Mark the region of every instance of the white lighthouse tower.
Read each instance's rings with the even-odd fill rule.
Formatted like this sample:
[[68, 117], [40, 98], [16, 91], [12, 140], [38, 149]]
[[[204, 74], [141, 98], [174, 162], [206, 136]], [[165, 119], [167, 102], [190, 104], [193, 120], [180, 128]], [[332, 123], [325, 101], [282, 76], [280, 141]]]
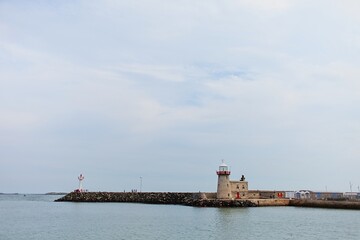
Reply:
[[78, 192], [83, 192], [82, 186], [82, 182], [84, 179], [84, 177], [81, 173], [79, 177], [78, 176], [79, 183]]
[[224, 160], [222, 160], [222, 164], [219, 167], [219, 171], [217, 171], [218, 178], [217, 195], [217, 199], [231, 199], [231, 189], [229, 177], [230, 173], [228, 166], [225, 164]]

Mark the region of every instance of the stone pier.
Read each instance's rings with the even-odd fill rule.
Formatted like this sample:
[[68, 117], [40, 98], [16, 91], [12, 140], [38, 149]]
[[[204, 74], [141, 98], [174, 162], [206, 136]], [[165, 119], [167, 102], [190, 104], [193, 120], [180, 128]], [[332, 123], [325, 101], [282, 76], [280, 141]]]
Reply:
[[72, 192], [59, 199], [55, 201], [60, 202], [66, 201], [69, 202], [122, 202], [135, 203], [158, 204], [170, 204], [191, 206], [204, 207], [257, 207], [257, 204], [251, 201], [247, 200], [228, 200], [210, 199], [207, 197], [212, 197], [216, 193], [203, 193], [181, 192]]

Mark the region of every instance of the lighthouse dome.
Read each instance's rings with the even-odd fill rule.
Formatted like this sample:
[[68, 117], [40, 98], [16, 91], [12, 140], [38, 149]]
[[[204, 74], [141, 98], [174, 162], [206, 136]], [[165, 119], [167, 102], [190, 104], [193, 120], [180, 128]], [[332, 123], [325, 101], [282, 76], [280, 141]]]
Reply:
[[228, 171], [228, 166], [223, 160], [221, 164], [219, 167], [219, 171]]
[[220, 166], [227, 167], [227, 164], [223, 161]]

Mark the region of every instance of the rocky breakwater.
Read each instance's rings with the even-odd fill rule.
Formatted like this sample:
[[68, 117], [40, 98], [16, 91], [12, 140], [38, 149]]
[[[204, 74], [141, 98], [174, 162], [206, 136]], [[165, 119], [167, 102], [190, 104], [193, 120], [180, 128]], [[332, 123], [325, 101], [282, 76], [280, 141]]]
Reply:
[[192, 206], [203, 207], [253, 207], [258, 206], [250, 201], [244, 200], [229, 200], [207, 199], [205, 193], [163, 192], [94, 192], [81, 192], [83, 193], [72, 192], [59, 199], [54, 201], [61, 202], [65, 201], [70, 202], [127, 202], [136, 203], [159, 204], [172, 204]]
[[227, 200], [209, 199], [197, 199], [199, 200], [194, 200], [190, 203], [192, 204], [186, 204], [189, 205], [199, 207], [257, 207], [258, 205], [248, 200]]
[[138, 203], [161, 204], [182, 204], [187, 202], [194, 198], [195, 198], [194, 193], [182, 193], [160, 192], [99, 192], [82, 192], [80, 193], [76, 192], [72, 192], [55, 201], [83, 202], [131, 202]]

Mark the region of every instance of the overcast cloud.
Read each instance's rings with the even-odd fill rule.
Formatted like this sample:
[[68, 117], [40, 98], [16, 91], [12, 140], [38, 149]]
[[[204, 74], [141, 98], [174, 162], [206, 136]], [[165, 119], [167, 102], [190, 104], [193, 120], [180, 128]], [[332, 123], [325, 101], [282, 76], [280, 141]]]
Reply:
[[177, 1], [154, 0], [148, 1], [119, 1], [115, 0], [93, 1], [13, 1], [1, 0], [0, 5], [0, 192], [30, 192], [71, 191], [77, 187], [77, 176], [81, 173], [85, 174], [84, 187], [94, 191], [120, 191], [138, 188], [141, 175], [144, 191], [216, 191], [216, 171], [223, 158], [231, 167], [233, 180], [245, 173], [251, 189], [288, 190], [308, 189], [315, 190], [350, 191], [349, 181], [355, 192], [360, 184], [360, 80], [360, 3], [356, 1], [237, 0]]

